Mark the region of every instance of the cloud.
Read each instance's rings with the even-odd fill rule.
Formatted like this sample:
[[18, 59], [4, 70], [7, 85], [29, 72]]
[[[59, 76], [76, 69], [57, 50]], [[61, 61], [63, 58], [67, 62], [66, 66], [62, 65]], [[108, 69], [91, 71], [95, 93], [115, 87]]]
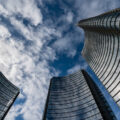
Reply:
[[[23, 94], [18, 97], [18, 101], [19, 100], [27, 99], [21, 105], [17, 104], [18, 105], [13, 106], [11, 110], [6, 118], [6, 120], [11, 118], [14, 120], [16, 116], [20, 115], [22, 114], [24, 119], [27, 120], [31, 120], [36, 119], [34, 120], [39, 120], [41, 119], [45, 101], [50, 78], [54, 75], [59, 74], [54, 69], [49, 66], [49, 61], [53, 61], [56, 58], [54, 50], [48, 46], [44, 46], [44, 41], [42, 38], [46, 37], [46, 36], [50, 36], [50, 33], [45, 33], [44, 37], [43, 37], [43, 33], [42, 35], [41, 40], [39, 35], [35, 37], [38, 37], [36, 41], [35, 42], [33, 38], [33, 44], [26, 47], [29, 47], [27, 50], [25, 45], [24, 45], [23, 41], [17, 41], [13, 38], [10, 36], [10, 32], [8, 30], [5, 26], [0, 26], [2, 33], [0, 37], [1, 37], [0, 46], [1, 51], [0, 52], [0, 69], [10, 81], [20, 88], [23, 92], [20, 94]], [[42, 45], [40, 48], [40, 44], [42, 44]], [[28, 29], [28, 33], [30, 32]], [[33, 50], [35, 49], [36, 51]], [[41, 50], [44, 49], [46, 50]]]
[[[29, 26], [25, 26], [21, 20], [16, 19], [15, 15], [18, 12], [17, 9], [15, 14], [13, 10], [15, 6], [13, 4], [13, 8], [9, 8], [7, 5], [2, 8], [0, 13], [4, 15], [9, 21], [10, 23], [13, 27], [12, 29], [14, 29], [23, 36], [24, 36], [25, 39], [18, 38], [14, 37], [14, 35], [15, 34], [11, 33], [9, 26], [8, 28], [4, 25], [0, 25], [0, 56], [0, 69], [5, 75], [9, 80], [21, 89], [21, 93], [18, 98], [17, 101], [25, 101], [20, 104], [20, 103], [14, 105], [8, 114], [6, 118], [6, 120], [11, 120], [9, 119], [15, 120], [16, 116], [22, 115], [24, 119], [25, 120], [41, 120], [45, 102], [45, 101], [47, 94], [49, 82], [50, 78], [55, 75], [58, 75], [58, 72], [53, 68], [49, 65], [50, 60], [52, 63], [56, 58], [57, 60], [55, 51], [51, 47], [47, 45], [47, 42], [51, 40], [51, 37], [56, 36], [56, 37], [61, 35], [60, 34], [55, 28], [51, 28], [44, 25], [38, 26], [35, 30], [34, 27]], [[25, 45], [30, 42], [31, 44]], [[24, 15], [23, 15], [23, 17], [28, 17]], [[32, 22], [36, 25], [37, 21], [36, 23]], [[35, 18], [31, 18], [31, 20], [33, 19]]]
[[64, 26], [70, 25], [73, 21], [73, 19], [74, 15], [72, 11], [68, 9], [67, 11], [65, 8], [64, 13], [64, 15], [63, 13], [59, 19], [58, 19], [57, 23], [59, 24], [60, 23], [64, 23]]
[[76, 0], [74, 7], [76, 9], [77, 17], [76, 19], [79, 21], [79, 20], [95, 16], [108, 11], [113, 9], [118, 8], [120, 7], [120, 3], [119, 5], [120, 1], [118, 0], [113, 0], [115, 1], [109, 0], [105, 0], [107, 1], [102, 0], [98, 1], [94, 0], [89, 1], [87, 0], [82, 1], [80, 0]]
[[78, 71], [78, 70], [85, 69], [89, 66], [85, 63], [84, 64], [80, 65], [82, 64], [77, 64], [71, 68], [69, 69], [68, 69], [67, 73], [70, 74], [71, 74]]
[[73, 13], [72, 12], [68, 12], [66, 16], [66, 20], [70, 23], [74, 22], [73, 21]]
[[0, 3], [1, 4], [0, 7], [0, 13], [1, 13], [3, 14], [4, 12], [4, 16], [9, 16], [20, 15], [24, 18], [26, 18], [30, 20], [32, 24], [36, 26], [37, 25], [41, 23], [42, 23], [42, 17], [43, 17], [40, 10], [37, 6], [35, 1], [33, 0], [19, 0], [15, 2], [14, 0], [1, 0]]
[[[35, 1], [34, 0], [30, 0], [22, 1], [22, 0], [14, 2], [13, 0], [8, 1], [6, 0], [0, 2], [0, 15], [1, 15], [6, 19], [7, 19], [12, 27], [7, 26], [5, 22], [3, 22], [3, 25], [0, 25], [0, 50], [1, 48], [0, 55], [0, 69], [10, 81], [20, 88], [21, 92], [17, 100], [18, 101], [12, 108], [8, 114], [6, 118], [6, 120], [11, 120], [9, 119], [15, 120], [15, 118], [21, 115], [22, 115], [23, 119], [26, 120], [40, 120], [42, 117], [45, 102], [48, 90], [50, 78], [54, 76], [54, 75], [58, 75], [58, 71], [57, 71], [52, 67], [48, 64], [56, 59], [57, 59], [56, 54], [54, 49], [47, 45], [47, 44], [51, 39], [53, 36], [57, 37], [61, 36], [61, 33], [54, 28], [52, 28], [46, 25], [42, 24], [42, 15], [40, 10], [37, 6]], [[11, 32], [13, 29], [18, 33], [23, 36], [22, 39], [19, 37], [14, 37], [15, 33]], [[24, 19], [28, 19], [30, 22], [28, 26], [26, 26], [23, 22]], [[36, 29], [35, 29], [32, 25], [36, 25]], [[21, 17], [20, 19], [16, 18], [20, 16]]]
[[73, 58], [76, 54], [77, 50], [77, 45], [78, 45], [83, 42], [83, 34], [80, 30], [79, 32], [77, 31], [70, 32], [69, 30], [69, 34], [67, 33], [66, 35], [59, 38], [53, 43], [53, 48], [55, 48], [55, 50], [59, 53], [65, 54], [69, 57]]
[[8, 30], [7, 28], [2, 25], [0, 25], [0, 38], [4, 38], [5, 39], [11, 36], [11, 35]]
[[74, 65], [66, 71], [68, 72], [66, 73], [71, 74], [78, 71], [79, 70], [83, 69], [86, 70], [88, 69], [88, 64], [87, 63], [81, 55], [80, 53], [78, 60], [76, 61], [78, 62], [74, 62]]
[[67, 73], [70, 74], [71, 74], [78, 71], [79, 69], [80, 71], [80, 67], [81, 68], [79, 64], [77, 65], [76, 65], [73, 67], [69, 69], [68, 69]]
[[69, 56], [74, 57], [76, 53], [76, 51], [73, 47], [71, 43], [71, 39], [70, 41], [69, 37], [65, 36], [67, 37], [59, 39], [53, 44], [53, 47], [60, 53], [64, 53], [68, 55], [66, 56]]

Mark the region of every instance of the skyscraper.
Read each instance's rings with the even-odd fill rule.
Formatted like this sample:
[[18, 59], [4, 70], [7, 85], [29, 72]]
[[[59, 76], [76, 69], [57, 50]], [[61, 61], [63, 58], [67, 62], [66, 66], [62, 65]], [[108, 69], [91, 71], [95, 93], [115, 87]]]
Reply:
[[11, 107], [17, 97], [19, 93], [19, 89], [15, 86], [9, 81], [7, 79], [0, 71], [0, 120], [3, 120]]
[[85, 42], [84, 47], [82, 53], [82, 55], [86, 60], [92, 69], [103, 84], [110, 94], [115, 101], [118, 105], [120, 108], [120, 9], [117, 9], [110, 11], [100, 15], [94, 17], [79, 21], [78, 25], [84, 29], [85, 33]]
[[104, 97], [101, 92], [88, 74], [83, 70], [81, 71], [83, 72], [79, 71], [77, 72], [64, 77], [53, 77], [50, 82], [49, 90], [47, 99], [45, 107], [44, 115], [43, 116], [43, 120], [116, 120], [116, 119], [112, 111]]

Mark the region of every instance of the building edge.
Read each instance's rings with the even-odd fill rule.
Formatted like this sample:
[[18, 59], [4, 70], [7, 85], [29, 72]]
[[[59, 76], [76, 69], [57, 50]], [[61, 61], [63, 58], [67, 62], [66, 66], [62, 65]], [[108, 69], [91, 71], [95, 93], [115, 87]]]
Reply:
[[4, 79], [5, 77], [6, 82], [7, 81], [17, 89], [18, 91], [12, 102], [2, 117], [1, 120], [4, 120], [10, 109], [14, 103], [20, 93], [20, 89], [13, 84], [12, 82], [7, 79], [1, 71], [0, 70], [0, 74]]
[[110, 106], [104, 96], [101, 91], [96, 84], [92, 79], [88, 73], [84, 70], [81, 70], [83, 74], [90, 89], [92, 94], [93, 94], [93, 96], [100, 111], [104, 120], [117, 120], [117, 119], [112, 110]]
[[1, 120], [5, 120], [4, 119], [8, 113], [10, 109], [14, 103], [20, 93], [20, 90], [15, 97], [13, 101], [10, 105], [7, 110], [3, 116]]
[[46, 99], [44, 108], [43, 113], [42, 120], [46, 120], [47, 109], [49, 100], [50, 93], [51, 83], [52, 85], [52, 80], [54, 77], [50, 79], [50, 81], [48, 91], [47, 98]]

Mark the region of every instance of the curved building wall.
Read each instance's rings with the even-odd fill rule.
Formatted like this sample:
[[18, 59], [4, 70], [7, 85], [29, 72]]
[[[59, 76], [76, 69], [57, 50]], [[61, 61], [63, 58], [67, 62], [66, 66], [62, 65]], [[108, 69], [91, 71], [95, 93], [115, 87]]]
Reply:
[[[91, 92], [92, 87], [93, 88], [95, 88], [95, 85], [91, 83], [92, 81], [88, 76], [84, 70], [83, 73], [80, 71], [79, 71], [75, 73], [64, 77], [55, 77], [51, 79], [50, 87], [49, 88], [48, 97], [46, 103], [43, 119], [44, 120], [109, 120], [116, 120], [112, 111], [107, 103], [103, 97], [103, 96], [100, 91], [99, 92], [96, 88], [95, 90]], [[98, 98], [95, 96], [98, 95]], [[84, 74], [85, 75], [87, 76], [84, 77]], [[91, 86], [91, 89], [90, 88], [89, 86]], [[89, 79], [89, 80], [85, 80], [87, 79]], [[101, 107], [102, 105], [102, 109]]]
[[116, 10], [111, 11], [95, 17], [80, 21], [78, 25], [84, 29], [85, 31], [85, 44], [82, 53], [83, 56], [86, 60], [92, 69], [98, 77], [110, 94], [118, 105], [120, 108], [120, 9], [116, 9]]
[[93, 119], [97, 120], [101, 119], [102, 120], [102, 117], [96, 104], [94, 99], [86, 82], [81, 72], [80, 71], [76, 73], [65, 77], [56, 77], [52, 79], [50, 89], [49, 100], [47, 109], [46, 120], [92, 120], [90, 119], [95, 120]]
[[10, 108], [15, 100], [19, 93], [19, 89], [15, 86], [9, 81], [8, 81], [4, 75], [0, 72], [0, 120], [3, 120]]

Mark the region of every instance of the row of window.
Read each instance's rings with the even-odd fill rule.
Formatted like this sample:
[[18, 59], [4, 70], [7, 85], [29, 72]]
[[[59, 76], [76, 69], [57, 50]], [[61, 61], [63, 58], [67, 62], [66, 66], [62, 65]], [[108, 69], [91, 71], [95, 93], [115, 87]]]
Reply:
[[[70, 104], [70, 106], [76, 104], [74, 105], [79, 104], [79, 105], [89, 102], [87, 103], [92, 102], [90, 101], [94, 99], [93, 98], [90, 94], [89, 96], [85, 97], [82, 99], [78, 97], [77, 99], [71, 99], [73, 98], [66, 100], [60, 100], [62, 101], [58, 100], [55, 101], [51, 100], [49, 101], [49, 105], [56, 105], [57, 106], [58, 105], [63, 105], [64, 108], [66, 106]], [[65, 106], [64, 105], [65, 103]], [[61, 107], [62, 107], [63, 106], [61, 106]]]
[[[76, 73], [69, 76], [63, 77], [63, 80], [62, 77], [56, 78], [53, 78], [50, 87], [50, 91], [48, 103], [47, 110], [47, 119], [50, 120], [52, 119], [56, 120], [68, 120], [66, 119], [73, 120], [78, 120], [76, 119], [83, 120], [89, 120], [95, 118], [96, 118], [96, 120], [98, 115], [101, 116], [97, 118], [101, 119], [102, 118], [94, 99], [89, 88], [85, 79], [80, 71]], [[71, 77], [72, 75], [72, 79]], [[54, 80], [56, 79], [56, 81]], [[65, 85], [64, 83], [65, 81]]]
[[90, 19], [79, 22], [79, 26], [85, 28], [83, 29], [88, 28], [94, 28], [92, 27], [99, 29], [100, 31], [101, 27], [103, 29], [109, 28], [108, 29], [110, 28], [111, 29], [119, 30], [120, 28], [120, 12], [114, 12], [116, 13], [112, 13], [104, 15], [91, 18]]
[[7, 80], [7, 79], [0, 71], [0, 83], [4, 85], [2, 86], [6, 86], [7, 87], [6, 90], [7, 88], [11, 91], [17, 93], [16, 91], [20, 90], [17, 88], [17, 87]]
[[52, 119], [57, 120], [103, 120], [102, 117], [99, 112], [98, 113], [97, 110], [95, 115], [94, 112], [91, 112], [87, 114], [87, 117], [86, 115], [82, 116], [82, 114], [71, 115], [64, 117], [57, 117], [52, 115], [48, 115], [46, 120], [54, 120]]
[[105, 87], [107, 88], [109, 92], [116, 102], [120, 100], [120, 93], [119, 95], [120, 87], [120, 40], [119, 35], [115, 34], [117, 33], [109, 32], [110, 33], [103, 31], [98, 31], [94, 32], [87, 29], [86, 32], [85, 45], [82, 54], [89, 64], [90, 66], [96, 74]]
[[15, 98], [19, 92], [19, 89], [17, 88], [11, 83], [6, 79], [2, 73], [0, 73], [0, 119], [3, 119], [4, 113], [5, 115], [7, 111], [13, 102]]

